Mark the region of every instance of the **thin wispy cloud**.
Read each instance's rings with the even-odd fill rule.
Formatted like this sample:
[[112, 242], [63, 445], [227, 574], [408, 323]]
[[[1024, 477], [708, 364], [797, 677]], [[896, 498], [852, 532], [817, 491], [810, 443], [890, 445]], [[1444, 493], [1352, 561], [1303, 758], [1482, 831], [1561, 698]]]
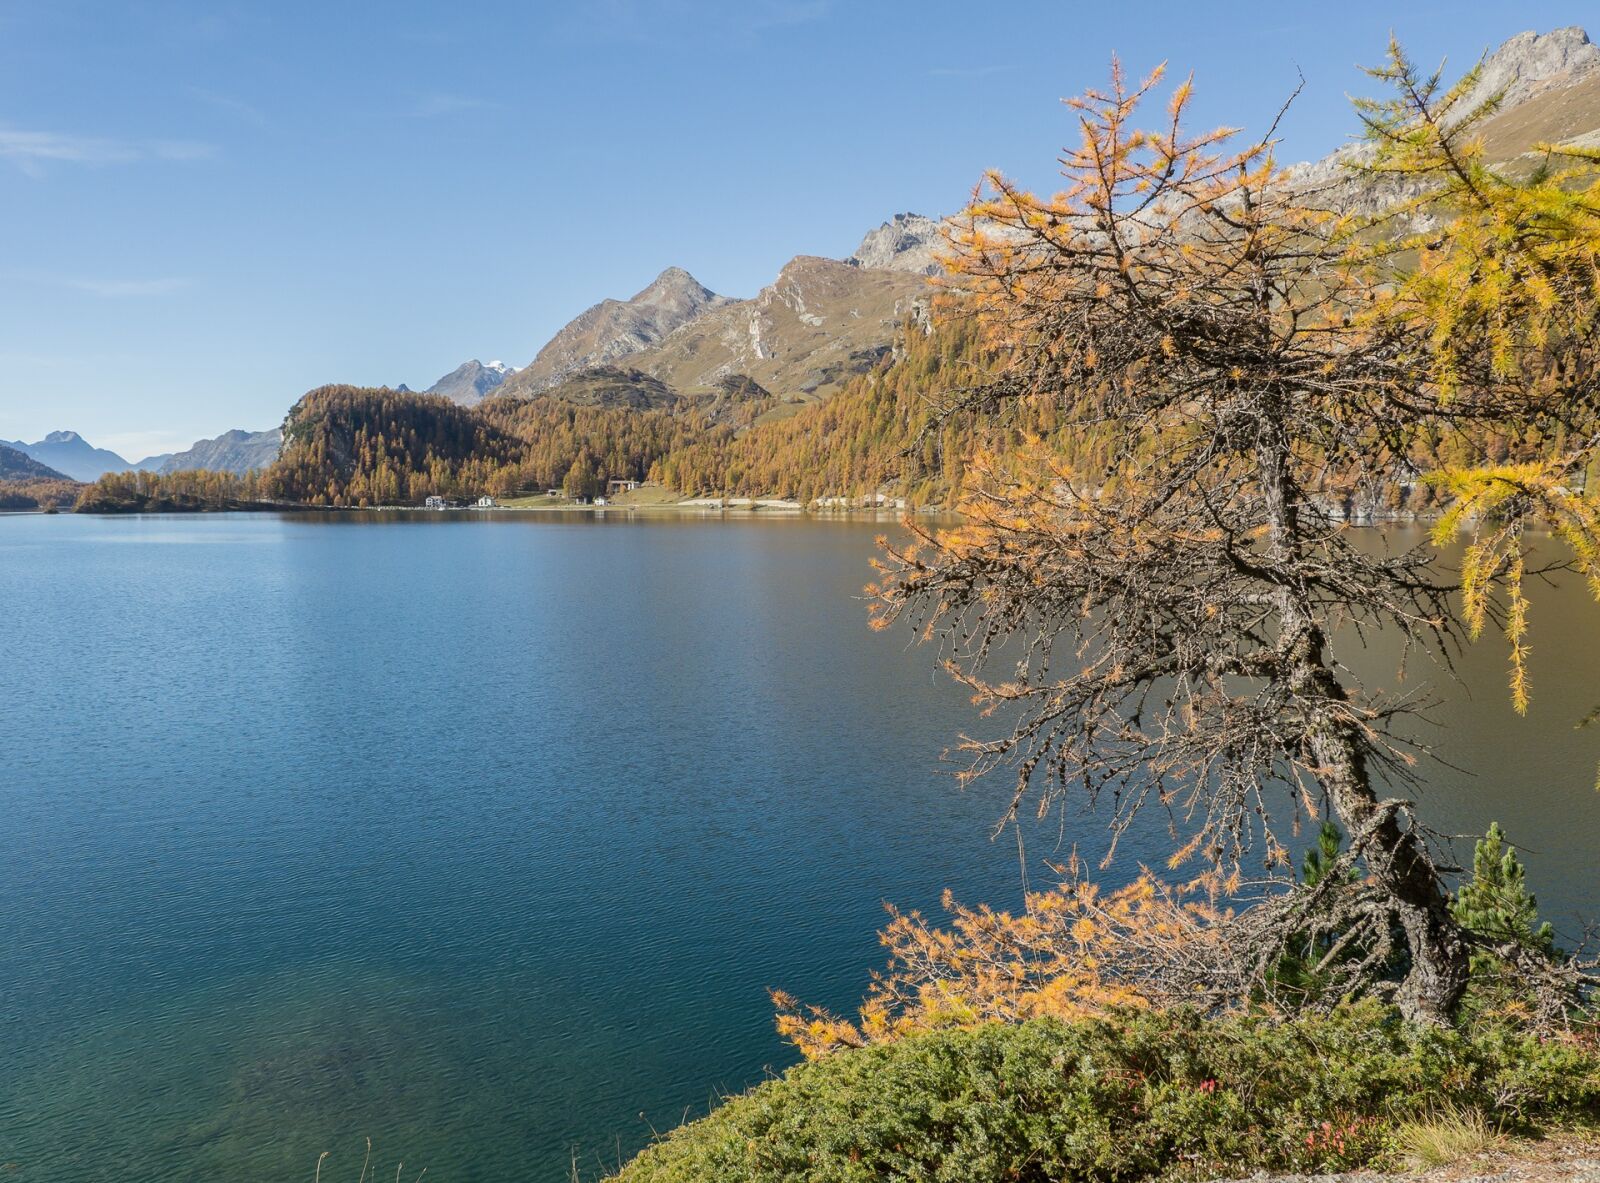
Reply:
[[152, 456], [186, 450], [194, 444], [194, 438], [163, 431], [130, 431], [118, 433], [114, 432], [96, 436], [93, 441], [96, 446], [107, 448], [136, 463]]
[[260, 109], [249, 103], [236, 97], [206, 90], [201, 88], [191, 87], [188, 93], [195, 99], [218, 111], [233, 117], [242, 122], [260, 128], [267, 128], [271, 126], [271, 121]]
[[976, 79], [1014, 71], [1018, 66], [1005, 64], [965, 67], [937, 67], [929, 70], [928, 75], [934, 77]]
[[192, 280], [180, 277], [165, 277], [138, 279], [87, 277], [23, 271], [10, 273], [9, 278], [17, 281], [84, 293], [106, 299], [132, 299], [157, 297], [172, 294], [192, 286]]
[[134, 163], [142, 161], [191, 161], [215, 155], [216, 150], [212, 145], [186, 140], [128, 140], [29, 130], [0, 126], [0, 159], [8, 160], [27, 175], [40, 177], [51, 164], [66, 164], [95, 166]]
[[587, 41], [620, 41], [641, 44], [702, 43], [709, 38], [741, 43], [770, 30], [797, 27], [826, 19], [834, 8], [834, 0], [731, 0], [725, 3], [707, 4], [700, 0], [594, 0], [590, 4], [572, 7], [562, 24], [565, 35]]
[[810, 23], [821, 20], [827, 16], [831, 7], [831, 0], [769, 0], [751, 5], [747, 19], [750, 27], [757, 28], [792, 26]]
[[486, 100], [453, 94], [433, 92], [419, 97], [410, 111], [411, 115], [418, 118], [435, 118], [457, 114], [468, 111], [492, 108], [497, 105]]
[[126, 279], [64, 278], [57, 280], [58, 285], [70, 289], [109, 299], [145, 298], [167, 295], [191, 287], [191, 281], [185, 278], [164, 277], [163, 278], [130, 280]]

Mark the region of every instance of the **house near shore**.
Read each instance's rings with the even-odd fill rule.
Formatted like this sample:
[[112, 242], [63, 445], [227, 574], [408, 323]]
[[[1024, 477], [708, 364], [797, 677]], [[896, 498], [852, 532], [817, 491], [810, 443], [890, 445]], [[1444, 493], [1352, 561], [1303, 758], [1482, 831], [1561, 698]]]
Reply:
[[436, 495], [430, 495], [425, 498], [424, 507], [431, 510], [442, 510], [448, 508], [448, 503], [442, 496]]
[[496, 507], [496, 503], [492, 496], [484, 495], [479, 498], [475, 503], [477, 508], [482, 509], [488, 509]]

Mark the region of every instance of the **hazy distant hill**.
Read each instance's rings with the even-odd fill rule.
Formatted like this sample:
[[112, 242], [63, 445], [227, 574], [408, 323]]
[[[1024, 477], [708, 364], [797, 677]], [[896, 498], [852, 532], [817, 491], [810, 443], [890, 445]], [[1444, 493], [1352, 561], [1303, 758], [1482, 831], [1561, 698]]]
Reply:
[[54, 431], [36, 443], [28, 444], [17, 441], [0, 441], [7, 446], [20, 451], [71, 479], [81, 481], [91, 481], [108, 472], [130, 471], [134, 466], [121, 456], [111, 451], [94, 447], [74, 431]]
[[6, 444], [0, 444], [0, 480], [66, 480], [71, 479], [64, 474], [44, 464], [17, 448]]
[[234, 429], [214, 438], [198, 441], [189, 450], [170, 455], [158, 470], [163, 473], [202, 469], [240, 474], [265, 468], [276, 459], [281, 447], [282, 435], [281, 428], [274, 428], [266, 431], [250, 432]]

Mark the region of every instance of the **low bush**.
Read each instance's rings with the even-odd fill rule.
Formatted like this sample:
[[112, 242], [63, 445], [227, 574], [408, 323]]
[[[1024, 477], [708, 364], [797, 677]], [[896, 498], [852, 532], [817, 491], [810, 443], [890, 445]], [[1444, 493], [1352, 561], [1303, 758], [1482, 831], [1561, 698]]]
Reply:
[[1187, 1012], [1126, 1012], [1072, 1023], [1053, 1018], [926, 1032], [895, 1042], [835, 1053], [801, 1065], [674, 1132], [638, 1156], [619, 1176], [626, 1183], [906, 1180], [1138, 1180], [1160, 1176], [1223, 1177], [1259, 1170], [1336, 1170], [1402, 1158], [1400, 1129], [1444, 1111], [1490, 1113], [1508, 1129], [1591, 1121], [1600, 1115], [1600, 1048], [1579, 1037], [1542, 1038], [1505, 1028], [1468, 1033], [1410, 1028], [1384, 1007], [1369, 1001], [1280, 1022], [1260, 1015], [1209, 1019]]

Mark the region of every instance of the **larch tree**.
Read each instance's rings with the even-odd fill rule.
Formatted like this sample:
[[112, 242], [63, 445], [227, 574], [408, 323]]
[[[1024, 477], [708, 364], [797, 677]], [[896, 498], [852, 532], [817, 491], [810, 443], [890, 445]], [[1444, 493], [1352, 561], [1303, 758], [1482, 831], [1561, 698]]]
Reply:
[[[1008, 819], [1031, 800], [1042, 813], [1071, 793], [1109, 803], [1116, 837], [1147, 806], [1167, 811], [1179, 837], [1174, 863], [1199, 855], [1237, 885], [1243, 858], [1259, 845], [1270, 867], [1288, 863], [1286, 826], [1332, 811], [1351, 839], [1341, 861], [1364, 874], [1324, 874], [1315, 886], [1268, 895], [1237, 951], [1265, 976], [1290, 935], [1337, 933], [1324, 967], [1336, 988], [1386, 992], [1412, 1020], [1446, 1022], [1463, 996], [1474, 938], [1454, 917], [1441, 860], [1404, 795], [1419, 758], [1402, 721], [1425, 701], [1360, 682], [1339, 659], [1339, 648], [1381, 629], [1442, 660], [1487, 617], [1508, 621], [1521, 697], [1523, 525], [1541, 513], [1563, 531], [1592, 579], [1594, 516], [1560, 481], [1583, 462], [1595, 418], [1593, 189], [1548, 169], [1517, 179], [1484, 166], [1473, 128], [1493, 107], [1459, 110], [1474, 77], [1448, 92], [1417, 75], [1396, 48], [1381, 76], [1398, 97], [1363, 109], [1375, 142], [1358, 167], [1376, 175], [1317, 183], [1274, 164], [1272, 134], [1240, 148], [1228, 129], [1191, 135], [1184, 127], [1191, 86], [1179, 85], [1153, 128], [1136, 123], [1161, 74], [1132, 87], [1115, 66], [1111, 87], [1070, 101], [1082, 139], [1060, 156], [1065, 191], [1043, 199], [991, 173], [952, 235], [951, 283], [1001, 361], [989, 377], [947, 395], [948, 413], [981, 416], [1002, 429], [1044, 406], [1070, 410], [1112, 457], [1104, 472], [1072, 471], [1043, 443], [1007, 444], [971, 458], [961, 526], [943, 531], [911, 522], [912, 542], [885, 546], [873, 614], [879, 627], [905, 618], [944, 647], [949, 669], [1007, 724], [997, 739], [963, 740], [967, 779], [1006, 765], [1016, 772]], [[1345, 509], [1410, 479], [1419, 442], [1445, 434], [1548, 438], [1561, 426], [1572, 452], [1547, 466], [1460, 468], [1437, 478], [1456, 503], [1443, 528], [1476, 522], [1463, 575], [1444, 570], [1431, 546], [1393, 551], [1352, 536]], [[1421, 197], [1373, 216], [1356, 212], [1387, 173], [1403, 173]]]

